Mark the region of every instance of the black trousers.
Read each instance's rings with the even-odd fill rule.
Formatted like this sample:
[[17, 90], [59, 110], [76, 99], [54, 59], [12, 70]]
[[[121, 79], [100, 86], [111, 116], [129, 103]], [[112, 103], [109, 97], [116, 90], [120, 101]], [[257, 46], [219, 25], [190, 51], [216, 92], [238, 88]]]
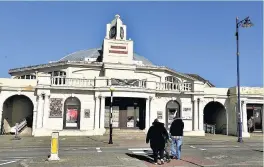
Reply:
[[152, 148], [154, 158], [154, 162], [157, 162], [158, 158], [158, 154], [159, 155], [161, 160], [162, 159], [164, 158], [164, 148]]

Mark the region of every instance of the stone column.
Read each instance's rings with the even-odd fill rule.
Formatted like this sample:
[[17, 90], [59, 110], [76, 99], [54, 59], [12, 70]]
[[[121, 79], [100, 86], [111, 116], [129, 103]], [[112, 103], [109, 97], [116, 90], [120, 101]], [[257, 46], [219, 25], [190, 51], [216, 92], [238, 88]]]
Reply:
[[44, 109], [43, 118], [42, 127], [45, 127], [49, 116], [50, 108], [49, 109], [50, 101], [50, 95], [45, 95], [44, 105]]
[[153, 116], [152, 112], [153, 114], [152, 101], [155, 99], [151, 96], [150, 95], [149, 102], [149, 127], [150, 127], [153, 121], [154, 121], [152, 117], [153, 117]]
[[37, 116], [37, 120], [36, 125], [37, 129], [42, 127], [43, 117], [42, 119], [43, 115], [43, 103], [44, 101], [43, 96], [44, 98], [46, 97], [41, 94], [39, 94], [38, 97], [38, 103]]
[[38, 105], [38, 101], [37, 103], [39, 96], [37, 96], [36, 99], [37, 99], [35, 103], [34, 104], [33, 114], [32, 129], [32, 134], [34, 137], [36, 127], [37, 119], [37, 115]]
[[99, 129], [99, 115], [100, 109], [99, 111], [100, 107], [100, 99], [97, 97], [95, 97], [94, 100], [95, 104], [94, 117], [94, 129]]
[[2, 132], [2, 127], [3, 123], [4, 123], [2, 119], [3, 111], [3, 105], [4, 101], [3, 100], [1, 104], [0, 102], [0, 132]]
[[241, 106], [242, 120], [242, 128], [243, 132], [248, 132], [247, 119], [247, 115], [246, 102], [244, 101], [241, 102]]
[[204, 125], [203, 127], [204, 121], [204, 115], [203, 111], [204, 107], [204, 100], [200, 100], [202, 99], [198, 100], [198, 106], [199, 106], [198, 110], [197, 114], [198, 112], [198, 119], [199, 117], [198, 125], [199, 123], [198, 128], [199, 131], [203, 131], [204, 129]]
[[198, 123], [199, 125], [198, 119], [199, 121], [198, 112], [198, 105], [197, 100], [193, 100], [193, 131], [197, 131], [198, 129]]
[[100, 129], [104, 129], [105, 127], [104, 128], [105, 122], [105, 97], [101, 97], [101, 101], [100, 114], [101, 112], [100, 117]]
[[149, 107], [149, 98], [146, 98], [146, 110], [145, 123], [145, 129], [148, 130], [149, 128], [149, 119], [150, 121], [149, 114], [150, 116], [149, 112], [150, 114]]

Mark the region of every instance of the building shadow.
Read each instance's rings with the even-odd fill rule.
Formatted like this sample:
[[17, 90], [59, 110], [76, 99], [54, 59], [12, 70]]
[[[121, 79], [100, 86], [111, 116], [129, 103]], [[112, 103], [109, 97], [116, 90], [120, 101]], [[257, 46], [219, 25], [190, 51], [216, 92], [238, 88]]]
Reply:
[[126, 153], [126, 155], [132, 158], [133, 158], [143, 161], [152, 163], [150, 162], [153, 162], [153, 157], [154, 159], [153, 155], [148, 156], [150, 155], [140, 155], [128, 153]]

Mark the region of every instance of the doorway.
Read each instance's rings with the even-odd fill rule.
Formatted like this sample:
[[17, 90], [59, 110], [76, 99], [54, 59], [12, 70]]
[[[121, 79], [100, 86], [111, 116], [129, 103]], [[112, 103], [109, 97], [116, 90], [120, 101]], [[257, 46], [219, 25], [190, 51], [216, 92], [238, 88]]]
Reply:
[[66, 129], [80, 129], [80, 114], [81, 104], [79, 99], [75, 97], [70, 97], [66, 99], [64, 105], [64, 111], [63, 128]]
[[251, 132], [261, 131], [263, 130], [262, 121], [263, 121], [262, 118], [263, 105], [259, 104], [247, 104], [247, 121], [249, 121], [249, 119], [253, 119], [253, 127], [248, 131]]
[[[114, 97], [113, 100], [113, 106], [112, 110], [113, 114], [113, 128], [128, 129], [138, 129], [142, 130], [145, 129], [145, 116], [146, 100], [142, 98], [138, 98], [118, 97]], [[106, 97], [105, 105], [105, 127], [108, 128], [109, 126], [109, 122], [110, 116], [109, 118], [110, 108], [110, 97]]]
[[172, 100], [168, 102], [166, 106], [166, 128], [169, 129], [175, 117], [178, 118], [182, 117], [181, 116], [180, 109], [180, 105], [177, 101], [173, 100]]

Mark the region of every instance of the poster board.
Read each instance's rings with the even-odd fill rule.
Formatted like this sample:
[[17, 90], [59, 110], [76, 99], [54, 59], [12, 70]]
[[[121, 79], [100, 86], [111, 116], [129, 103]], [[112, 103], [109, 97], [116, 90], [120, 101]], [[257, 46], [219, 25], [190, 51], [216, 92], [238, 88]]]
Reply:
[[66, 127], [70, 127], [77, 128], [78, 126], [78, 110], [74, 108], [70, 109], [67, 109], [66, 112]]
[[183, 107], [182, 114], [182, 119], [187, 120], [192, 120], [192, 108], [190, 107], [185, 107], [184, 109]]
[[[113, 122], [111, 123], [113, 123], [113, 127], [119, 127], [119, 106], [113, 106], [112, 110], [113, 108], [112, 118]], [[106, 128], [109, 128], [110, 118], [110, 106], [105, 106], [105, 121], [104, 123]]]

